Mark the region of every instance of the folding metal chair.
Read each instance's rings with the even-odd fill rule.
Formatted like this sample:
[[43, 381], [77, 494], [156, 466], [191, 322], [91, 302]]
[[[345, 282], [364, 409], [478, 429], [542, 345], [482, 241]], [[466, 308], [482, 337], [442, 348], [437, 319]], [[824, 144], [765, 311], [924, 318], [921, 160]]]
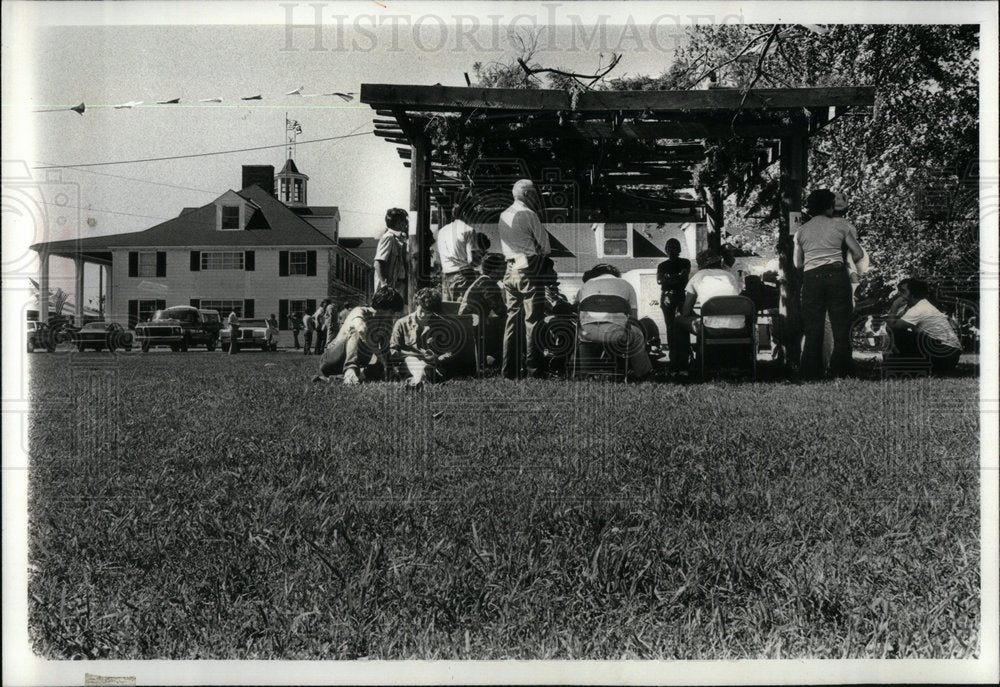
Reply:
[[[586, 333], [577, 319], [572, 371], [572, 376], [577, 379], [583, 366], [585, 374], [598, 375], [609, 375], [614, 377], [627, 378], [629, 367], [630, 338], [631, 334], [629, 323], [624, 324], [624, 346], [620, 351], [612, 344], [588, 340]], [[587, 312], [622, 314], [627, 319], [631, 314], [631, 309], [627, 300], [617, 296], [594, 294], [583, 299], [579, 305], [579, 314]], [[582, 357], [582, 351], [592, 351], [596, 346], [600, 349], [596, 356]]]
[[[697, 337], [697, 347], [701, 378], [705, 379], [706, 347], [714, 347], [740, 345], [750, 349], [752, 378], [756, 382], [757, 340], [756, 315], [757, 309], [753, 300], [743, 296], [716, 296], [703, 303], [701, 309], [701, 323]], [[739, 330], [714, 330], [704, 326], [705, 318], [716, 316], [738, 316], [744, 316], [744, 327]], [[716, 334], [723, 331], [727, 332], [721, 336]]]

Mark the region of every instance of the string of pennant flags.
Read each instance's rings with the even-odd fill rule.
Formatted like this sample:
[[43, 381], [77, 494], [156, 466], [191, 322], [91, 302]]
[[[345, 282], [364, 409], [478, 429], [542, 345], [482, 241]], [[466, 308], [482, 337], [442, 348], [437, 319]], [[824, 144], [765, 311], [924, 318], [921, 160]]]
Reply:
[[[353, 102], [356, 92], [303, 93], [305, 86], [301, 86], [285, 93], [284, 97], [318, 98], [323, 97], [335, 97], [345, 102]], [[161, 100], [148, 104], [138, 100], [133, 100], [111, 106], [114, 109], [132, 109], [139, 106], [158, 106], [181, 105], [183, 100], [179, 97]], [[84, 102], [72, 107], [53, 108], [34, 110], [34, 112], [39, 113], [70, 111], [83, 115], [87, 108]], [[223, 97], [212, 97], [192, 101], [199, 103], [212, 103], [219, 104], [224, 102]], [[266, 99], [262, 94], [258, 93], [250, 96], [239, 97], [239, 101], [262, 101]]]

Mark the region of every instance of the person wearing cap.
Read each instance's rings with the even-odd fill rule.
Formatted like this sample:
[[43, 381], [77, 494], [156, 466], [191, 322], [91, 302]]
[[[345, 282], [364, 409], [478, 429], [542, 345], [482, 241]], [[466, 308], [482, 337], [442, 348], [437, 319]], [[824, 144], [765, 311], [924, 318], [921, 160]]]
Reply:
[[708, 300], [717, 296], [735, 296], [740, 294], [740, 287], [736, 276], [724, 266], [722, 255], [714, 249], [707, 249], [700, 252], [696, 257], [698, 269], [685, 286], [685, 299], [675, 323], [675, 338], [671, 342], [670, 364], [672, 372], [687, 372], [690, 353], [690, 335], [697, 335], [703, 327], [712, 329], [714, 334], [725, 335], [727, 330], [738, 332], [742, 331], [746, 325], [745, 318], [741, 315], [730, 315], [701, 317], [701, 307]]
[[513, 203], [500, 215], [499, 230], [501, 249], [506, 261], [506, 271], [503, 282], [507, 313], [503, 343], [502, 375], [507, 379], [521, 378], [522, 359], [529, 377], [545, 377], [543, 352], [534, 337], [536, 325], [543, 320], [545, 302], [544, 281], [541, 277], [543, 260], [551, 251], [548, 235], [537, 213], [540, 203], [532, 181], [528, 179], [520, 179], [512, 187]]
[[834, 218], [835, 194], [827, 189], [817, 189], [810, 193], [805, 204], [810, 218], [795, 232], [793, 257], [795, 268], [802, 270], [801, 303], [801, 317], [805, 337], [800, 366], [802, 376], [806, 379], [820, 379], [823, 375], [822, 351], [825, 319], [829, 312], [832, 331], [833, 349], [830, 361], [830, 372], [835, 376], [847, 376], [853, 372], [853, 364], [850, 333], [853, 310], [851, 283], [842, 248], [846, 245], [852, 259], [859, 261], [865, 255], [856, 238], [856, 230], [844, 219]]
[[452, 210], [453, 221], [443, 227], [438, 231], [436, 243], [442, 277], [442, 295], [444, 300], [459, 301], [465, 292], [478, 276], [474, 266], [478, 259], [474, 253], [478, 248], [475, 238], [477, 231], [465, 221], [465, 213], [461, 204], [456, 204]]
[[502, 352], [502, 339], [507, 312], [502, 293], [498, 284], [503, 277], [506, 269], [506, 262], [502, 254], [488, 253], [482, 257], [479, 269], [480, 274], [461, 297], [458, 315], [472, 314], [477, 317], [485, 350], [484, 355], [488, 367], [500, 360]]

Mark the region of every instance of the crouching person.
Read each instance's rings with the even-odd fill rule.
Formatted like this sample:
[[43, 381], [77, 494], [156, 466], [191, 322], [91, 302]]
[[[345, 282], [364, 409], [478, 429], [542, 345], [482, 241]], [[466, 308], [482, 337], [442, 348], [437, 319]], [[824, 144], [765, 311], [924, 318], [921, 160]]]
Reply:
[[393, 314], [402, 310], [405, 304], [402, 297], [393, 287], [382, 287], [373, 295], [370, 307], [357, 307], [350, 311], [336, 336], [327, 344], [321, 358], [320, 372], [312, 381], [328, 382], [330, 376], [343, 373], [343, 383], [350, 385], [365, 380], [381, 379], [385, 373], [389, 348], [389, 327]]
[[393, 328], [389, 346], [391, 360], [403, 362], [409, 375], [408, 386], [419, 388], [425, 383], [442, 381], [452, 372], [450, 365], [462, 343], [460, 331], [456, 331], [440, 314], [442, 299], [440, 291], [430, 288], [422, 288], [416, 294], [416, 308], [414, 312], [397, 320]]
[[921, 279], [909, 278], [900, 282], [898, 288], [900, 294], [887, 318], [888, 327], [892, 335], [893, 350], [883, 357], [883, 368], [904, 370], [911, 366], [928, 367], [932, 373], [947, 373], [955, 369], [962, 352], [960, 339], [946, 316], [929, 301], [929, 288], [927, 282]]

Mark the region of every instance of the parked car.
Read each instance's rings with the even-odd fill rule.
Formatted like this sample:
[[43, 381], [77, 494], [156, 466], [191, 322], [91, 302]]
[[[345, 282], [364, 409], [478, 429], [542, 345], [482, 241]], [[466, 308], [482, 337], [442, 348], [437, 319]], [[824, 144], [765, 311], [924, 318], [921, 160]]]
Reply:
[[[259, 347], [262, 351], [277, 350], [277, 344], [267, 344], [267, 326], [264, 319], [248, 319], [241, 322], [239, 329], [239, 348]], [[223, 351], [229, 351], [231, 335], [228, 327], [221, 331], [221, 347]]]
[[106, 347], [113, 352], [118, 349], [131, 350], [133, 345], [133, 334], [117, 323], [98, 320], [87, 323], [73, 334], [73, 338], [78, 350], [82, 352], [89, 347], [99, 351]]
[[136, 337], [143, 351], [148, 351], [150, 347], [168, 345], [174, 351], [186, 351], [193, 345], [205, 345], [209, 351], [215, 350], [218, 341], [221, 324], [218, 312], [213, 310], [200, 310], [191, 306], [175, 306], [161, 310], [157, 310], [150, 322], [136, 324]]
[[49, 349], [49, 339], [47, 326], [43, 323], [35, 321], [27, 321], [26, 326], [27, 353], [33, 353], [36, 349], [43, 348]]

